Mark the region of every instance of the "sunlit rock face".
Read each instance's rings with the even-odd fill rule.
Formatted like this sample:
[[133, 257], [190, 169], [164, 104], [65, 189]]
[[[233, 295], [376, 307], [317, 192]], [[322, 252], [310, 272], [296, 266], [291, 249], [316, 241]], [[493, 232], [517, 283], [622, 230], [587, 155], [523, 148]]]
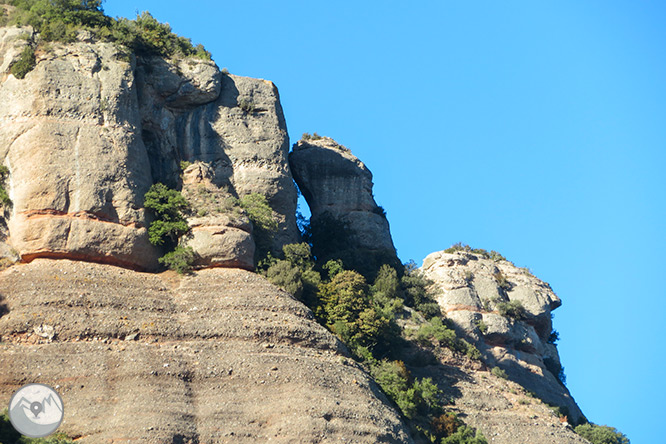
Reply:
[[294, 178], [308, 203], [314, 221], [326, 214], [347, 223], [354, 233], [354, 241], [357, 247], [370, 250], [384, 250], [395, 254], [395, 249], [393, 244], [387, 219], [383, 211], [376, 203], [373, 196], [372, 172], [348, 149], [340, 145], [330, 138], [324, 137], [317, 139], [300, 140], [294, 147], [289, 159]]
[[517, 267], [500, 256], [492, 256], [484, 252], [476, 253], [465, 251], [446, 252], [442, 251], [430, 254], [425, 258], [422, 269], [426, 276], [433, 281], [439, 305], [448, 318], [452, 320], [458, 330], [475, 342], [490, 365], [497, 365], [506, 370], [511, 378], [549, 403], [568, 408], [574, 421], [583, 415], [566, 388], [558, 381], [557, 374], [561, 365], [559, 355], [552, 335], [552, 322], [551, 311], [560, 306], [561, 302], [549, 285], [531, 274], [529, 270]]
[[[48, 52], [38, 51], [36, 67], [20, 80], [9, 74], [9, 68], [24, 48], [29, 29], [0, 28], [0, 123], [0, 162], [10, 170], [6, 186], [13, 204], [1, 216], [3, 251], [15, 251], [25, 262], [40, 257], [80, 259], [142, 269], [155, 269], [161, 252], [148, 243], [147, 227], [151, 219], [143, 207], [144, 194], [153, 183], [161, 182], [178, 189], [182, 188], [181, 161], [202, 162], [213, 172], [210, 183], [233, 198], [256, 192], [266, 196], [279, 223], [273, 248], [299, 240], [295, 221], [296, 195], [287, 159], [289, 141], [276, 87], [268, 81], [223, 74], [213, 62], [199, 59], [166, 60], [160, 57], [133, 57], [111, 43], [92, 43], [89, 38], [66, 45], [54, 43]], [[247, 235], [226, 236], [206, 264], [253, 266]], [[213, 243], [221, 238], [208, 236]]]

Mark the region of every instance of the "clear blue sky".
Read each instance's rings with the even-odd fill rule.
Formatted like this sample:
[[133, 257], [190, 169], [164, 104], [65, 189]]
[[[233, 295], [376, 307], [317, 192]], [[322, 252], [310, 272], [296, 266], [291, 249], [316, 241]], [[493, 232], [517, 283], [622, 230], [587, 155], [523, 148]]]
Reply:
[[217, 63], [234, 74], [271, 79], [278, 85], [292, 143], [305, 131], [331, 136], [350, 148], [374, 173], [376, 199], [386, 208], [400, 258], [420, 262], [426, 255], [460, 241], [477, 248], [494, 249], [548, 282], [564, 302], [554, 320], [561, 336], [560, 349], [571, 392], [591, 421], [617, 427], [636, 444], [665, 442], [661, 425], [666, 395], [664, 354], [660, 337], [666, 327], [664, 278], [666, 159], [666, 3], [655, 1], [419, 1], [415, 5], [394, 1], [142, 1], [108, 0], [104, 5], [108, 15], [133, 17], [136, 11], [148, 10], [179, 33], [207, 46]]

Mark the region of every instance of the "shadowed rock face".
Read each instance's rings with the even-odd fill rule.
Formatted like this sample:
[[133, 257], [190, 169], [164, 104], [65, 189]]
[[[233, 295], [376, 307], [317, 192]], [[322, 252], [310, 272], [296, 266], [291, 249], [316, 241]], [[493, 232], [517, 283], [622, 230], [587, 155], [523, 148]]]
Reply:
[[[7, 186], [13, 205], [2, 218], [8, 232], [7, 242], [26, 262], [39, 257], [80, 259], [142, 269], [156, 268], [160, 253], [148, 243], [147, 226], [150, 221], [143, 208], [143, 196], [153, 183], [160, 182], [180, 189], [180, 161], [202, 161], [213, 171], [212, 184], [235, 197], [257, 192], [266, 195], [279, 221], [279, 233], [275, 239], [275, 249], [299, 239], [295, 222], [296, 196], [287, 159], [289, 143], [277, 89], [271, 82], [222, 74], [214, 63], [192, 58], [173, 62], [155, 57], [128, 60], [113, 44], [78, 42], [66, 45], [54, 44], [49, 53], [37, 53], [37, 66], [21, 80], [7, 73], [11, 62], [17, 58], [26, 43], [20, 36], [28, 31], [15, 28], [0, 28], [0, 162], [11, 170]], [[226, 237], [214, 248], [225, 260], [207, 262], [216, 265], [230, 264], [251, 268], [246, 236]], [[244, 109], [237, 105], [242, 101], [253, 105]], [[210, 237], [214, 243], [222, 238]]]
[[395, 254], [395, 250], [390, 233], [389, 224], [381, 208], [377, 206], [373, 196], [372, 174], [362, 162], [352, 154], [350, 150], [338, 144], [332, 139], [326, 137], [316, 140], [301, 140], [295, 144], [289, 158], [294, 178], [308, 203], [314, 221], [326, 214], [343, 221], [353, 230], [357, 247], [372, 250], [385, 250]]
[[413, 442], [400, 418], [365, 372], [352, 360], [346, 357], [338, 340], [315, 322], [309, 309], [256, 274], [236, 269], [207, 269], [182, 279], [170, 271], [161, 275], [140, 273], [106, 265], [58, 260], [37, 259], [29, 264], [17, 265], [0, 273], [0, 300], [4, 307], [0, 321], [0, 403], [6, 406], [12, 393], [27, 381], [44, 383], [55, 387], [62, 397], [66, 414], [60, 430], [84, 443], [117, 442], [157, 443], [162, 442], [241, 443], [268, 442], [365, 442], [408, 443]]
[[[560, 306], [561, 302], [548, 284], [533, 276], [528, 270], [519, 268], [505, 260], [493, 260], [468, 252], [447, 253], [440, 251], [426, 257], [422, 269], [428, 278], [434, 281], [440, 306], [460, 331], [475, 342], [490, 365], [498, 365], [507, 371], [509, 377], [550, 404], [568, 407], [572, 420], [576, 421], [583, 415], [566, 388], [558, 382], [557, 377], [550, 371], [561, 365], [557, 347], [549, 339], [552, 330], [551, 311]], [[498, 313], [502, 303], [519, 302], [525, 309], [524, 318], [518, 320]]]

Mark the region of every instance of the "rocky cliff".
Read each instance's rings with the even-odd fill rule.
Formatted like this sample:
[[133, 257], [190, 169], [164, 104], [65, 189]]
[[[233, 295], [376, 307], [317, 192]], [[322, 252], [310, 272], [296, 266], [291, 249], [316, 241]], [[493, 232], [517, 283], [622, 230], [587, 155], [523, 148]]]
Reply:
[[[295, 221], [296, 195], [287, 159], [289, 143], [277, 89], [271, 82], [223, 74], [212, 62], [191, 57], [174, 61], [155, 56], [135, 57], [113, 43], [94, 43], [84, 31], [79, 34], [79, 41], [68, 45], [54, 44], [48, 52], [37, 51], [35, 68], [22, 80], [6, 73], [33, 37], [30, 28], [0, 28], [0, 67], [4, 67], [0, 95], [0, 161], [9, 168], [8, 192], [13, 204], [7, 216], [8, 236], [6, 241], [25, 262], [40, 257], [80, 259], [142, 269], [155, 269], [159, 252], [149, 244], [146, 227], [150, 220], [143, 207], [143, 196], [153, 183], [161, 182], [173, 188], [182, 187], [181, 162], [202, 162], [208, 172], [206, 189], [214, 195], [237, 197], [256, 192], [266, 196], [278, 220], [278, 233], [274, 240], [275, 248], [298, 239]], [[201, 264], [253, 267], [253, 257], [247, 244], [251, 231], [247, 225], [229, 224], [226, 217], [192, 220], [194, 247], [206, 242], [208, 247], [200, 251]]]
[[[222, 73], [213, 62], [192, 57], [171, 58], [131, 53], [118, 44], [99, 42], [83, 31], [72, 44], [55, 43], [36, 53], [36, 66], [21, 80], [8, 71], [37, 37], [30, 28], [0, 28], [0, 163], [9, 170], [4, 186], [11, 200], [0, 217], [0, 289], [0, 403], [7, 402], [12, 392], [26, 382], [43, 382], [58, 389], [68, 411], [61, 430], [84, 443], [113, 442], [425, 442], [425, 435], [414, 429], [340, 340], [319, 324], [306, 306], [250, 270], [255, 267], [256, 229], [238, 204], [239, 198], [256, 192], [266, 197], [277, 223], [272, 249], [300, 240], [295, 221], [296, 181], [311, 208], [313, 226], [325, 218], [351, 231], [342, 246], [364, 263], [370, 255], [393, 264], [397, 259], [385, 213], [373, 200], [371, 172], [352, 152], [329, 138], [312, 137], [297, 142], [288, 156], [289, 140], [276, 87], [271, 82]], [[561, 304], [548, 285], [503, 259], [466, 251], [432, 253], [424, 262], [423, 271], [433, 282], [442, 311], [462, 336], [478, 346], [484, 359], [471, 360], [449, 349], [425, 350], [413, 344], [405, 360], [414, 377], [431, 378], [442, 388], [447, 411], [454, 412], [496, 444], [586, 443], [565, 423], [564, 406], [573, 422], [583, 415], [556, 375], [560, 361], [553, 340], [550, 312]], [[180, 242], [196, 251], [197, 271], [184, 277], [173, 272], [151, 273], [162, 251], [149, 243], [147, 228], [153, 217], [144, 207], [145, 192], [158, 181], [181, 191], [193, 207], [186, 216], [190, 231]], [[506, 371], [508, 380], [490, 370], [496, 366]], [[556, 414], [542, 400], [561, 408]]]
[[423, 271], [434, 283], [439, 304], [448, 319], [452, 321], [460, 332], [473, 341], [484, 355], [486, 364], [504, 369], [511, 379], [547, 403], [560, 407], [575, 424], [582, 419], [582, 413], [570, 395], [562, 380], [562, 367], [555, 342], [556, 336], [552, 326], [552, 311], [560, 306], [561, 302], [549, 285], [532, 275], [529, 270], [517, 267], [499, 255], [492, 257], [484, 251], [470, 252], [463, 249], [449, 252], [442, 251], [433, 253], [426, 257], [423, 264]]

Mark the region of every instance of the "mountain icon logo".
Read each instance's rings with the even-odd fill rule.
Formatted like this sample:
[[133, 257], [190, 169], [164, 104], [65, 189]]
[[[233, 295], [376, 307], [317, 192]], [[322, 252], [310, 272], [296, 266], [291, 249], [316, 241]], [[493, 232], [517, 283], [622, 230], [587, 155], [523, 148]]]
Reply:
[[60, 425], [64, 416], [63, 404], [62, 400], [56, 391], [47, 385], [34, 383], [25, 385], [15, 392], [10, 401], [9, 408], [9, 418], [14, 428], [23, 435], [33, 438], [38, 438], [47, 436], [53, 433]]

